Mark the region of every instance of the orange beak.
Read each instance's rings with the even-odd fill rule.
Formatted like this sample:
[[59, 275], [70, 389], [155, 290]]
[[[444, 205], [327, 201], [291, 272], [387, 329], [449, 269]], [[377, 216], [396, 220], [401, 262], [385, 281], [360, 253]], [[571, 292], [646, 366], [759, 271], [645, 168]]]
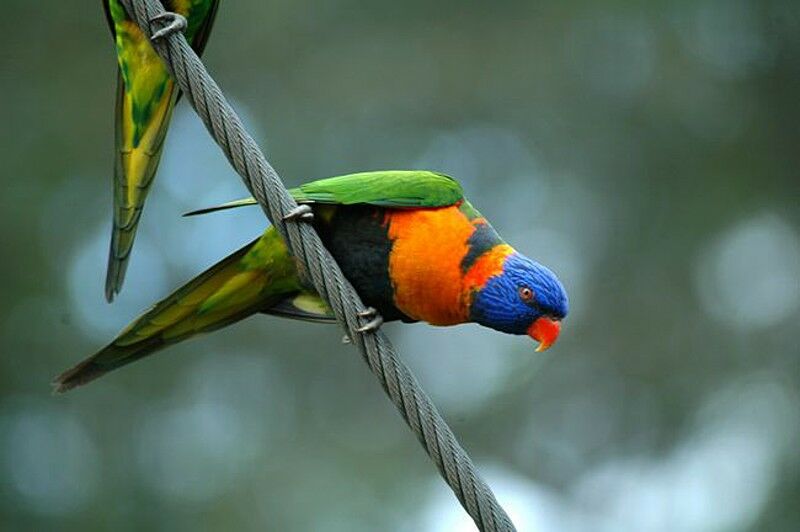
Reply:
[[561, 322], [547, 317], [541, 317], [535, 321], [528, 329], [527, 334], [540, 343], [536, 350], [538, 352], [544, 351], [553, 345], [559, 336], [561, 326]]

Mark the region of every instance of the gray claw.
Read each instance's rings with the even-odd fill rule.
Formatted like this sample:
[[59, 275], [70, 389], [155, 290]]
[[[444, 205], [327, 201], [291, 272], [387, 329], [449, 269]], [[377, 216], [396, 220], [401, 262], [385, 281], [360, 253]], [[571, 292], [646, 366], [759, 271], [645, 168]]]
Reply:
[[347, 335], [344, 335], [342, 338], [342, 344], [351, 344], [352, 342], [351, 338]]
[[312, 209], [308, 204], [302, 204], [292, 210], [283, 217], [283, 221], [295, 221], [312, 222], [314, 219], [314, 215]]
[[152, 34], [151, 41], [154, 41], [169, 36], [176, 32], [183, 32], [188, 27], [187, 19], [181, 14], [170, 12], [164, 12], [152, 18], [149, 22], [162, 22], [167, 25]]
[[365, 325], [355, 330], [360, 333], [371, 333], [377, 331], [384, 322], [383, 318], [379, 315], [378, 315]]
[[366, 309], [358, 313], [358, 316], [365, 319], [371, 319], [376, 317], [378, 313], [377, 309], [373, 307], [367, 307]]

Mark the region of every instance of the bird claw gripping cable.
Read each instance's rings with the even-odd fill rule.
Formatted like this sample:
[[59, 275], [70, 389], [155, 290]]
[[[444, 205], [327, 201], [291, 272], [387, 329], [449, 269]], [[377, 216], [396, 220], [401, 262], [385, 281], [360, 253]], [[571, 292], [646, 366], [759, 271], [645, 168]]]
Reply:
[[187, 18], [180, 14], [172, 12], [165, 12], [150, 18], [149, 23], [161, 22], [167, 25], [155, 32], [154, 32], [150, 38], [153, 41], [167, 37], [177, 32], [181, 32], [185, 31], [188, 25]]
[[[323, 245], [312, 225], [287, 223], [282, 218], [298, 206], [287, 191], [276, 171], [269, 163], [214, 80], [182, 34], [173, 29], [153, 42], [154, 48], [161, 57], [180, 88], [230, 162], [276, 228], [318, 292], [328, 303], [353, 344], [359, 349], [368, 366], [400, 413], [479, 530], [488, 532], [515, 531], [515, 527], [439, 412], [408, 367], [399, 358], [387, 336], [379, 329], [369, 334], [359, 334], [359, 312], [364, 312], [366, 307], [333, 258]], [[164, 14], [164, 8], [158, 0], [120, 0], [130, 16], [148, 36], [152, 33], [148, 22]]]
[[364, 325], [358, 328], [356, 332], [363, 333], [370, 333], [376, 331], [384, 322], [383, 318], [374, 307], [369, 307], [364, 310], [357, 313], [358, 317], [363, 319], [370, 320]]
[[314, 215], [311, 207], [307, 204], [301, 204], [296, 207], [283, 216], [283, 221], [298, 221], [310, 223], [314, 221]]

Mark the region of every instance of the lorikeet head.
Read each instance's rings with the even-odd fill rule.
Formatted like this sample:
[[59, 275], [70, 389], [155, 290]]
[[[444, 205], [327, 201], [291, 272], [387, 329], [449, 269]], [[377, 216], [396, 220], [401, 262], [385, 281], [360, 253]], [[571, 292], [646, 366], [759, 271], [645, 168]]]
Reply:
[[540, 343], [536, 351], [542, 351], [550, 347], [556, 340], [559, 334], [561, 320], [568, 314], [568, 300], [565, 289], [554, 273], [547, 268], [517, 252], [513, 252], [504, 258], [501, 271], [487, 279], [483, 286], [478, 288], [473, 295], [470, 311], [471, 320], [480, 324], [506, 333], [522, 335], [527, 334]]

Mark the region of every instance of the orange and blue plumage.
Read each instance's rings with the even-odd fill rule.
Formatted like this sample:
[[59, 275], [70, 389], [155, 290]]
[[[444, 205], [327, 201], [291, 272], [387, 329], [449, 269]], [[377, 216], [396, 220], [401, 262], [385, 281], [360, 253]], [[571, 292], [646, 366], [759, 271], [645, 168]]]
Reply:
[[[475, 293], [470, 308], [470, 321], [478, 323], [509, 334], [529, 334], [529, 328], [540, 316], [550, 316], [558, 320], [564, 319], [568, 312], [568, 299], [564, 287], [552, 271], [538, 263], [518, 253], [514, 252], [507, 257], [503, 264], [503, 268], [501, 273], [488, 279]], [[526, 302], [520, 296], [520, 287], [536, 287], [535, 297]]]
[[[298, 202], [312, 206], [314, 228], [366, 304], [375, 308], [386, 320], [421, 321], [443, 326], [472, 322], [506, 333], [531, 336], [540, 343], [540, 349], [548, 348], [558, 338], [561, 321], [568, 313], [567, 291], [552, 271], [514, 250], [463, 196], [460, 185], [448, 176], [425, 171], [387, 171], [347, 175], [313, 182], [290, 191]], [[312, 321], [335, 321], [330, 310], [313, 289], [300, 278], [296, 264], [275, 228], [268, 228], [260, 238], [219, 262], [160, 302], [132, 323], [108, 346], [55, 379], [58, 389], [63, 391], [97, 378], [105, 373], [143, 357], [167, 345], [236, 322], [257, 312]], [[221, 207], [254, 204], [251, 199]]]

